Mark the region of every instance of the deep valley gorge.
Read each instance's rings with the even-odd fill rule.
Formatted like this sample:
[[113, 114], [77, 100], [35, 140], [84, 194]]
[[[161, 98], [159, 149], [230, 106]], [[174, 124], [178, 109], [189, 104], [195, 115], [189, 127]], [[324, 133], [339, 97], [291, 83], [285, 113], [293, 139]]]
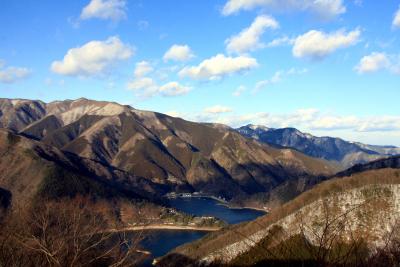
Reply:
[[400, 267], [400, 0], [385, 1], [363, 0], [88, 0], [0, 0], [0, 267]]
[[[253, 259], [256, 247], [265, 242], [274, 249], [294, 238], [302, 237], [316, 247], [322, 247], [315, 224], [325, 221], [329, 210], [329, 218], [335, 218], [355, 205], [360, 207], [356, 214], [347, 214], [345, 219], [356, 222], [361, 211], [363, 215], [365, 234], [357, 235], [357, 239], [368, 241], [375, 247], [381, 247], [384, 242], [385, 229], [390, 229], [396, 222], [398, 192], [397, 188], [399, 173], [395, 169], [400, 167], [400, 159], [383, 153], [382, 158], [363, 165], [357, 164], [348, 169], [337, 161], [305, 155], [298, 148], [282, 147], [279, 143], [260, 142], [245, 133], [220, 124], [195, 123], [153, 112], [140, 110], [110, 102], [101, 102], [85, 99], [58, 101], [49, 103], [18, 99], [0, 99], [0, 133], [1, 175], [0, 179], [2, 211], [5, 223], [13, 212], [51, 205], [68, 205], [69, 201], [81, 203], [86, 212], [100, 216], [104, 221], [99, 228], [108, 233], [138, 231], [145, 235], [149, 230], [212, 231], [219, 230], [194, 243], [177, 249], [153, 263], [176, 266], [187, 257], [195, 265], [236, 262], [250, 264], [271, 260], [269, 255], [258, 256]], [[238, 214], [238, 221], [232, 217], [221, 218], [223, 210], [211, 213], [214, 205], [226, 205], [237, 208], [248, 207], [265, 211], [246, 218]], [[367, 195], [381, 199], [382, 194], [389, 199], [381, 204], [364, 202]], [[355, 223], [336, 237], [341, 239], [344, 233], [360, 231]], [[200, 202], [196, 208], [184, 208], [209, 197], [215, 198], [214, 203]], [[384, 214], [373, 212], [374, 205], [385, 205]], [[381, 217], [389, 216], [383, 226], [377, 221]], [[241, 221], [245, 222], [231, 227], [228, 223]], [[272, 231], [274, 240], [270, 245], [265, 239], [271, 239]], [[220, 250], [212, 249], [216, 241]], [[167, 252], [161, 249], [157, 257]], [[182, 197], [184, 201], [171, 201]], [[50, 213], [42, 216], [57, 216]]]

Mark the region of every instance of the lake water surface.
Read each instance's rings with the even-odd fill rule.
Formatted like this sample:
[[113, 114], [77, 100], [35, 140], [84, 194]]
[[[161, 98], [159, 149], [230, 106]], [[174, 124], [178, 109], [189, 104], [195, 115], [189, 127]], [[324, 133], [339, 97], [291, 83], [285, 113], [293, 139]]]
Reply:
[[227, 207], [223, 205], [219, 202], [213, 199], [209, 198], [176, 198], [174, 199], [170, 199], [169, 202], [171, 206], [186, 213], [192, 214], [198, 216], [213, 216], [225, 221], [230, 224], [235, 224], [247, 221], [253, 220], [260, 216], [265, 215], [265, 212], [251, 209], [232, 209]]
[[[265, 212], [249, 209], [231, 209], [222, 205], [216, 200], [209, 198], [177, 198], [175, 199], [170, 199], [169, 202], [171, 206], [184, 212], [198, 216], [213, 216], [223, 220], [230, 224], [235, 224], [256, 219], [258, 217], [266, 214]], [[201, 231], [162, 230], [153, 230], [146, 233], [146, 238], [141, 242], [144, 249], [151, 251], [152, 254], [151, 259], [145, 262], [144, 266], [150, 266], [153, 259], [164, 255], [171, 250], [181, 245], [198, 239], [207, 234], [207, 232]]]

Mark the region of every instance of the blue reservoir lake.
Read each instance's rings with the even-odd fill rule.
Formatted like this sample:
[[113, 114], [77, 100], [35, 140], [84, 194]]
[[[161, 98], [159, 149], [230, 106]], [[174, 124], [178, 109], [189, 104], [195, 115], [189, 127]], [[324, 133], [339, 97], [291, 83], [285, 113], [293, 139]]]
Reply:
[[[244, 208], [245, 209], [232, 209], [211, 198], [195, 197], [189, 198], [177, 198], [169, 199], [170, 206], [186, 213], [198, 216], [212, 216], [221, 219], [230, 224], [235, 224], [253, 220], [266, 214], [265, 212], [257, 210]], [[191, 242], [204, 236], [208, 233], [204, 231], [180, 230], [150, 230], [146, 232], [146, 238], [141, 243], [143, 248], [151, 252], [152, 254], [148, 260], [144, 263], [144, 266], [150, 266], [153, 259], [164, 255], [175, 248], [186, 243]]]
[[211, 216], [216, 217], [223, 220], [229, 224], [235, 224], [247, 221], [253, 220], [258, 217], [266, 214], [265, 212], [257, 210], [244, 208], [242, 209], [230, 208], [211, 198], [197, 197], [190, 197], [188, 198], [175, 198], [169, 199], [169, 204], [173, 207], [177, 209], [186, 213], [191, 214], [198, 216]]

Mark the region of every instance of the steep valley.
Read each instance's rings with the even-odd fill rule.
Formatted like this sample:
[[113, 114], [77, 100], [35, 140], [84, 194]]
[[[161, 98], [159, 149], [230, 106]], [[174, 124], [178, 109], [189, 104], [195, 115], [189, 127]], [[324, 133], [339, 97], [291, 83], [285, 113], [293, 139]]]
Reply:
[[[335, 165], [323, 160], [313, 158], [291, 149], [280, 149], [246, 138], [227, 126], [216, 124], [195, 123], [153, 112], [136, 110], [130, 107], [108, 102], [103, 102], [84, 99], [60, 101], [45, 103], [40, 101], [1, 99], [0, 104], [1, 113], [0, 126], [16, 133], [84, 159], [89, 159], [94, 162], [120, 170], [136, 177], [142, 177], [164, 189], [159, 191], [159, 195], [165, 194], [164, 190], [174, 192], [201, 192], [230, 199], [236, 199], [240, 203], [258, 193], [264, 204], [277, 205], [288, 200], [316, 183], [323, 177], [333, 174], [338, 169]], [[292, 192], [280, 200], [280, 195], [274, 192], [285, 190]]]

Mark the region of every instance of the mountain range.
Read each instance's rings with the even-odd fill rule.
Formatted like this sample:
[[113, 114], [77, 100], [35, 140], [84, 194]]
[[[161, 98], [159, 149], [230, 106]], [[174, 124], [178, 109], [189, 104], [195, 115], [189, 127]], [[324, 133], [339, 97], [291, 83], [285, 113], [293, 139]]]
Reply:
[[[236, 129], [220, 124], [192, 122], [158, 113], [140, 110], [113, 102], [83, 99], [47, 102], [37, 100], [0, 99], [0, 221], [10, 207], [15, 208], [40, 202], [85, 196], [102, 204], [95, 207], [107, 215], [108, 228], [116, 224], [129, 225], [139, 206], [154, 210], [153, 218], [169, 212], [164, 206], [163, 195], [173, 192], [199, 192], [224, 198], [232, 204], [240, 206], [268, 207], [272, 212], [254, 221], [227, 227], [193, 243], [179, 247], [159, 260], [159, 266], [181, 266], [185, 264], [230, 264], [236, 266], [269, 264], [281, 260], [291, 259], [286, 250], [302, 251], [302, 258], [293, 260], [314, 260], [314, 252], [323, 250], [328, 260], [344, 247], [328, 247], [318, 242], [333, 235], [335, 245], [348, 244], [348, 236], [374, 250], [380, 249], [399, 218], [400, 162], [399, 149], [394, 147], [364, 145], [330, 137], [315, 137], [292, 128], [278, 129], [249, 125]], [[304, 243], [312, 250], [303, 251]], [[332, 218], [334, 223], [325, 225]], [[333, 231], [323, 232], [333, 227]]]
[[[154, 112], [138, 110], [128, 106], [110, 102], [82, 99], [48, 102], [18, 99], [0, 99], [0, 127], [26, 142], [34, 142], [39, 147], [44, 147], [59, 158], [56, 162], [67, 162], [74, 158], [79, 164], [78, 170], [92, 168], [94, 173], [108, 171], [110, 177], [120, 172], [129, 177], [122, 182], [126, 188], [134, 190], [136, 186], [136, 179], [145, 180], [154, 189], [157, 196], [161, 196], [167, 192], [192, 192], [196, 191], [223, 197], [229, 200], [245, 200], [255, 195], [261, 195], [266, 202], [279, 204], [292, 198], [327, 176], [334, 174], [338, 169], [336, 165], [322, 159], [316, 159], [291, 148], [278, 148], [245, 137], [226, 125], [207, 123], [196, 123]], [[8, 177], [4, 176], [0, 181], [0, 187], [9, 186]], [[40, 157], [49, 158], [48, 153], [41, 153]], [[6, 170], [8, 164], [3, 158], [2, 162]]]
[[400, 148], [393, 146], [380, 146], [363, 144], [358, 142], [351, 142], [338, 138], [324, 136], [326, 137], [317, 137], [307, 133], [304, 133], [294, 128], [284, 128], [278, 129], [249, 124], [236, 129], [240, 133], [245, 136], [253, 138], [261, 142], [280, 147], [290, 147], [312, 157], [320, 158], [338, 163], [345, 169], [361, 163], [366, 163], [378, 159], [400, 154]]

